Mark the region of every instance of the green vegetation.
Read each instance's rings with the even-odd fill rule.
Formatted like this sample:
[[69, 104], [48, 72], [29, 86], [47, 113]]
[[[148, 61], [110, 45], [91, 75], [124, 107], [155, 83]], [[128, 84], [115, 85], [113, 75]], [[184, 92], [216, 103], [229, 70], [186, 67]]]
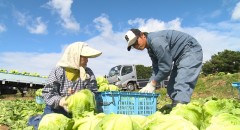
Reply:
[[136, 65], [137, 77], [139, 79], [147, 79], [151, 77], [152, 71], [152, 67], [150, 66], [151, 67], [146, 67], [143, 65]]
[[96, 106], [96, 101], [93, 93], [88, 89], [82, 89], [82, 90], [75, 93], [71, 95], [66, 99], [67, 105], [67, 110], [73, 114], [71, 115], [75, 118], [78, 118], [82, 116], [86, 111], [90, 111], [90, 112], [95, 110]]
[[[17, 130], [31, 130], [34, 128], [32, 127], [28, 127], [27, 125], [27, 121], [29, 118], [30, 117], [34, 115], [41, 114], [43, 113], [43, 109], [45, 106], [45, 104], [36, 104], [35, 100], [23, 100], [19, 99], [13, 100], [4, 100], [0, 99], [0, 104], [1, 108], [0, 113], [0, 127], [2, 123], [6, 125], [11, 127], [10, 128], [13, 130], [19, 129]], [[1, 130], [1, 126], [0, 128]]]
[[72, 130], [72, 127], [74, 123], [74, 121], [68, 118], [62, 114], [54, 113], [50, 113], [52, 114], [48, 114], [43, 117], [39, 124], [38, 130]]
[[107, 79], [105, 77], [101, 76], [97, 77], [96, 78], [97, 82], [98, 92], [111, 91], [119, 91], [120, 90], [118, 86], [111, 84], [109, 84]]
[[[192, 100], [197, 100], [211, 97], [218, 98], [222, 98], [220, 99], [227, 98], [227, 99], [234, 98], [238, 98], [239, 95], [237, 94], [240, 94], [237, 88], [232, 87], [232, 82], [240, 82], [240, 73], [230, 74], [226, 74], [222, 75], [222, 74], [217, 73], [213, 75], [211, 74], [207, 76], [201, 75], [198, 80], [194, 91], [192, 96]], [[168, 103], [171, 103], [171, 101], [167, 95], [167, 93], [166, 88], [161, 88], [155, 91], [158, 91], [156, 92], [161, 94], [161, 97], [158, 98], [158, 108], [160, 108], [164, 105]]]
[[208, 74], [212, 74], [221, 72], [228, 73], [236, 73], [240, 72], [240, 51], [223, 50], [225, 51], [221, 52], [220, 52], [212, 56], [210, 60], [203, 64], [203, 69], [202, 67], [203, 74], [208, 75]]
[[8, 71], [5, 69], [0, 69], [0, 73], [11, 74], [20, 75], [29, 76], [38, 77], [47, 78], [47, 76], [41, 76], [37, 73], [36, 72], [32, 73], [24, 71], [25, 72], [20, 72], [17, 70], [12, 70]]
[[[223, 128], [227, 130], [239, 129], [239, 123], [240, 107], [239, 100], [237, 100], [239, 94], [237, 89], [232, 87], [231, 82], [240, 82], [240, 73], [231, 74], [220, 73], [212, 74], [207, 76], [201, 75], [197, 83], [196, 88], [193, 94], [191, 103], [187, 105], [182, 105], [175, 107], [169, 116], [158, 111], [152, 115], [146, 118], [140, 116], [134, 119], [131, 126], [136, 127], [140, 129], [144, 128], [148, 129], [161, 128], [164, 126], [174, 129], [174, 127], [184, 129], [192, 128], [202, 130], [210, 130], [219, 128]], [[0, 129], [2, 123], [10, 127], [10, 129], [16, 130], [14, 129], [32, 130], [33, 127], [27, 127], [27, 121], [30, 116], [43, 113], [44, 104], [36, 104], [34, 97], [28, 97], [28, 100], [20, 100], [21, 96], [15, 95], [16, 99], [12, 99], [10, 100], [4, 94], [0, 100], [1, 111], [0, 112]], [[75, 128], [86, 128], [91, 126], [91, 129], [99, 123], [103, 127], [105, 126], [105, 122], [108, 122], [108, 116], [102, 114], [99, 118], [97, 113], [95, 113], [90, 116], [81, 118], [78, 120], [74, 120], [75, 124], [74, 123]], [[166, 88], [160, 88], [155, 92], [160, 93], [157, 106], [159, 108], [166, 104], [171, 103], [169, 98], [166, 93]], [[115, 118], [121, 118], [121, 115], [111, 115]], [[140, 119], [143, 123], [133, 122], [139, 118]], [[113, 121], [109, 124], [115, 124]], [[130, 120], [129, 116], [125, 116]], [[125, 128], [129, 128], [126, 124]], [[35, 93], [30, 94], [35, 96]], [[177, 120], [173, 123], [172, 120]], [[117, 125], [112, 125], [113, 128]]]
[[204, 98], [211, 97], [209, 96], [220, 98], [237, 98], [238, 96], [238, 91], [237, 89], [232, 87], [232, 82], [240, 82], [240, 73], [231, 74], [219, 75], [219, 73], [218, 73], [214, 75], [210, 75], [202, 77], [200, 75], [200, 77], [197, 83], [195, 90], [193, 94], [193, 99]]

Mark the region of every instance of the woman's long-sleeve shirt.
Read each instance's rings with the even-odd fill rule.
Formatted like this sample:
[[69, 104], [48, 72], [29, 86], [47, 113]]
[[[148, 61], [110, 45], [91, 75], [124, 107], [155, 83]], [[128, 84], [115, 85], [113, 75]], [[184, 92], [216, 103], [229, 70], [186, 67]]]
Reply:
[[89, 76], [90, 78], [83, 81], [80, 78], [75, 81], [71, 81], [67, 79], [66, 74], [64, 68], [60, 67], [55, 67], [51, 72], [49, 76], [46, 84], [42, 91], [43, 95], [43, 97], [47, 105], [49, 105], [54, 108], [58, 108], [59, 106], [59, 102], [61, 98], [67, 96], [69, 88], [70, 88], [75, 92], [76, 92], [83, 89], [89, 89], [94, 92], [97, 91], [97, 84], [95, 76], [93, 72], [90, 68], [86, 67], [85, 71]]

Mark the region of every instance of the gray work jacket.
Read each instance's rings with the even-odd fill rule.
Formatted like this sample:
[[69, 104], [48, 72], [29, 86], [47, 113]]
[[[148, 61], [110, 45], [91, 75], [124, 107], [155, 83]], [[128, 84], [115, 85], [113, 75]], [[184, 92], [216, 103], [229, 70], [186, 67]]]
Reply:
[[187, 44], [191, 46], [199, 46], [199, 43], [197, 42], [195, 38], [194, 38], [188, 34], [179, 31], [173, 30], [162, 30], [164, 31], [152, 32], [148, 33], [147, 38], [147, 42], [148, 46], [147, 50], [150, 57], [152, 61], [153, 72], [151, 77], [149, 81], [154, 80], [158, 82], [164, 80], [170, 73], [172, 68], [173, 62], [176, 66], [181, 59], [181, 56], [184, 55], [184, 49]]

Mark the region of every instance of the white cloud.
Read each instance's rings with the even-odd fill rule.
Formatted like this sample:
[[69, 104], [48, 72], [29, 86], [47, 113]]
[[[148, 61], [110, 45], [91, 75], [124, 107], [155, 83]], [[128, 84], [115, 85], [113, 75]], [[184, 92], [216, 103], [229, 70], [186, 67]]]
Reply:
[[13, 70], [17, 70], [20, 72], [26, 71], [29, 72], [33, 73], [34, 72], [41, 74], [39, 75], [47, 76], [50, 72], [53, 67], [55, 67], [56, 63], [60, 57], [60, 54], [56, 53], [33, 53], [15, 52], [3, 52], [5, 53], [0, 53], [0, 63], [1, 69], [7, 69], [8, 71]]
[[128, 22], [131, 26], [135, 26], [140, 27], [138, 28], [142, 31], [150, 31], [148, 32], [162, 30], [166, 29], [170, 29], [181, 30], [181, 20], [178, 18], [175, 19], [171, 21], [167, 22], [162, 21], [157, 19], [149, 19], [145, 20], [145, 19], [138, 18], [134, 20], [129, 20]]
[[101, 16], [95, 19], [94, 18], [94, 23], [96, 23], [95, 27], [96, 27], [97, 30], [100, 31], [103, 36], [108, 36], [112, 34], [112, 25], [110, 21], [108, 20], [108, 16], [104, 14], [101, 15]]
[[132, 57], [129, 52], [127, 52], [125, 40], [123, 38], [123, 32], [118, 32], [114, 33], [112, 30], [112, 25], [107, 16], [103, 15], [102, 15], [94, 20], [95, 24], [96, 22], [96, 27], [99, 32], [100, 30], [100, 35], [86, 41], [89, 45], [101, 51], [102, 51], [102, 55], [99, 57], [93, 59], [89, 59], [89, 61], [88, 66], [92, 68], [96, 75], [102, 75], [107, 74], [110, 68], [119, 64], [129, 64], [137, 60], [131, 59], [133, 60], [128, 59]]
[[203, 23], [198, 26], [204, 28], [206, 28], [204, 29], [215, 31], [224, 32], [233, 33], [231, 34], [240, 36], [239, 29], [240, 31], [240, 23], [227, 21], [221, 21], [223, 22], [216, 23], [212, 24], [214, 23]]
[[27, 26], [27, 29], [31, 32], [29, 33], [40, 34], [46, 34], [47, 32], [47, 28], [46, 24], [41, 21], [41, 17], [37, 17], [35, 21], [34, 20], [31, 26]]
[[232, 15], [232, 19], [235, 20], [240, 20], [240, 3], [239, 1], [233, 11]]
[[59, 14], [61, 19], [60, 23], [62, 27], [70, 31], [77, 32], [80, 30], [80, 25], [75, 19], [72, 15], [71, 6], [73, 2], [73, 0], [52, 0], [47, 3], [47, 5], [51, 8], [52, 8], [53, 11], [58, 13]]
[[[170, 21], [164, 21], [157, 19], [144, 19], [139, 18], [128, 21], [130, 25], [145, 31], [155, 31], [165, 29], [174, 29], [183, 31], [188, 33], [195, 37], [199, 42], [202, 45], [204, 57], [204, 61], [209, 60], [212, 55], [227, 49], [235, 51], [240, 50], [240, 37], [239, 35], [240, 29], [238, 24], [225, 21], [219, 22], [221, 23], [211, 24], [206, 23], [195, 27], [185, 27], [181, 26], [181, 19], [177, 18]], [[107, 74], [111, 67], [121, 64], [141, 64], [147, 66], [151, 66], [151, 61], [146, 51], [131, 50], [129, 53], [127, 50], [127, 43], [124, 38], [124, 35], [129, 28], [118, 32], [114, 32], [112, 28], [113, 26], [111, 22], [106, 15], [102, 15], [92, 21], [96, 24], [96, 28], [100, 33], [99, 35], [87, 40], [82, 42], [87, 42], [90, 46], [99, 50], [103, 52], [101, 56], [94, 58], [89, 59], [88, 66], [93, 69], [96, 76]], [[63, 51], [60, 53], [15, 53], [11, 52], [7, 53], [0, 53], [0, 66], [4, 68], [10, 69], [14, 69], [19, 68], [19, 71], [25, 71], [36, 72], [40, 73], [44, 75], [48, 75], [49, 71], [55, 66]]]
[[0, 33], [6, 31], [6, 29], [5, 25], [4, 25], [0, 23]]
[[32, 18], [31, 16], [24, 13], [22, 13], [18, 11], [14, 10], [16, 11], [14, 13], [17, 20], [18, 25], [26, 28], [29, 32], [29, 33], [36, 34], [47, 34], [47, 27], [46, 23], [44, 23], [41, 18], [42, 17]]
[[26, 22], [30, 20], [30, 17], [25, 14], [20, 12], [16, 10], [15, 9], [14, 13], [17, 20], [18, 25], [20, 26], [24, 26], [29, 22]]
[[184, 31], [189, 33], [195, 37], [199, 42], [202, 45], [204, 58], [202, 59], [205, 61], [209, 60], [213, 54], [217, 54], [217, 52], [221, 52], [226, 49], [236, 51], [239, 49], [240, 49], [239, 42], [240, 42], [240, 38], [235, 36], [231, 35], [231, 33], [228, 34], [227, 32], [218, 31], [214, 31], [208, 30], [205, 28], [198, 27], [196, 28], [184, 28]]

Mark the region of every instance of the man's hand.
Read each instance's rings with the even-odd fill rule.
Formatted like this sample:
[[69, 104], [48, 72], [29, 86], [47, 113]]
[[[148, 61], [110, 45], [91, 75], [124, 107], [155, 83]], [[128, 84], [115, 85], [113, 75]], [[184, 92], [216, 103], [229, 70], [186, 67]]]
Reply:
[[155, 90], [155, 86], [157, 85], [155, 85], [151, 82], [149, 83], [138, 92], [149, 93], [153, 93]]
[[64, 97], [60, 99], [59, 106], [63, 107], [65, 111], [69, 112], [68, 111], [68, 105], [66, 101], [67, 97]]

